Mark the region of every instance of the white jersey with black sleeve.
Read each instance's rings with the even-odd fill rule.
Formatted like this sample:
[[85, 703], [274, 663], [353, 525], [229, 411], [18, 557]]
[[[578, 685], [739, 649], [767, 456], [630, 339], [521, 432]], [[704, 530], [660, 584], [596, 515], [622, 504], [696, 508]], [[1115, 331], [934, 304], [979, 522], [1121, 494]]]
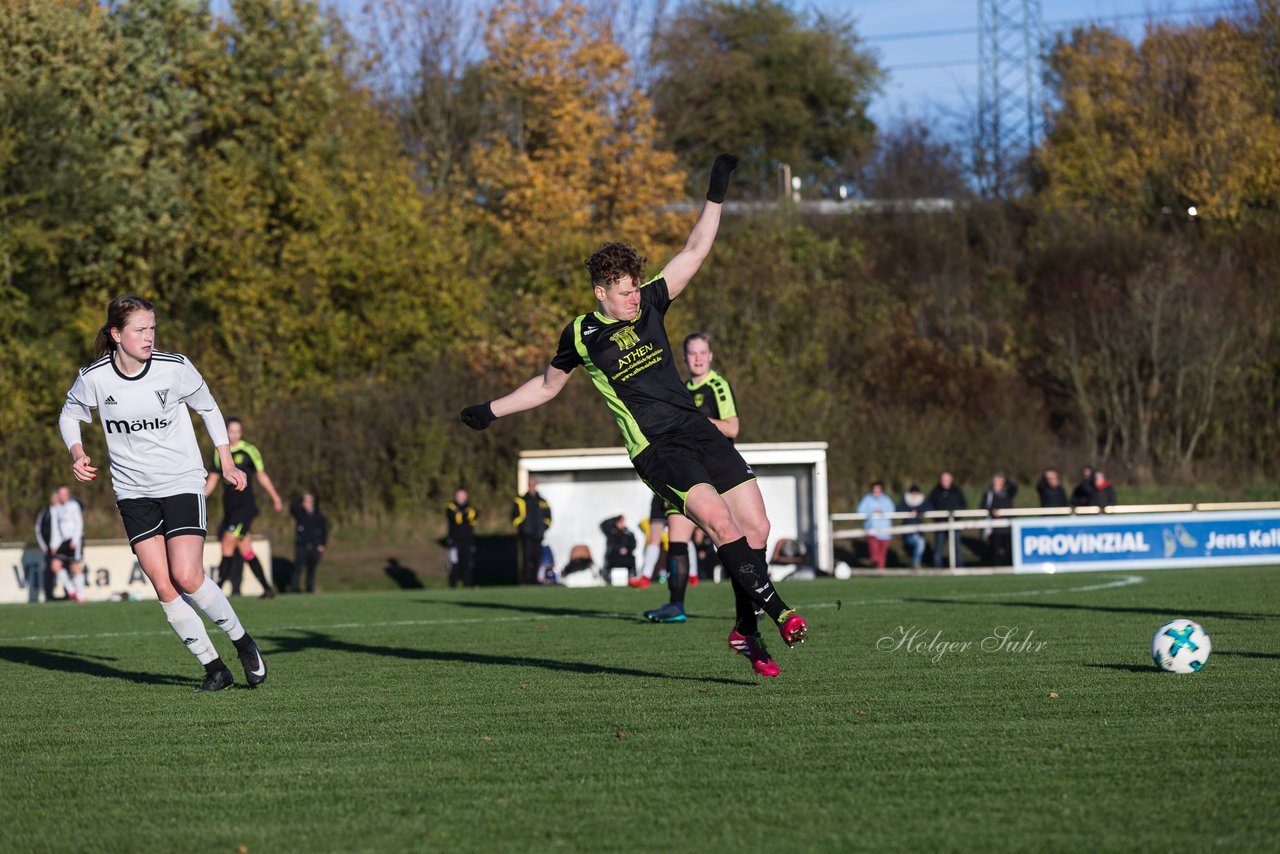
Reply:
[[110, 353], [82, 369], [68, 394], [58, 425], [68, 449], [81, 442], [80, 422], [90, 423], [96, 409], [104, 431], [113, 486], [117, 500], [133, 498], [158, 498], [194, 493], [203, 495], [206, 472], [187, 407], [199, 412], [215, 446], [228, 444], [225, 421], [200, 373], [184, 355], [155, 351], [137, 375], [129, 376], [120, 371]]

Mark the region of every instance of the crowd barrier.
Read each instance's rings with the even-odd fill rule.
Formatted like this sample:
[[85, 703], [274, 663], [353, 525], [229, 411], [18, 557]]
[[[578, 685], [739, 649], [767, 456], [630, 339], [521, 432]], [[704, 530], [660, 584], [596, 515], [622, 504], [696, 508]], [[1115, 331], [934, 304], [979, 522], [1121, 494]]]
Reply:
[[[1000, 511], [994, 516], [983, 510], [929, 511], [919, 516], [905, 512], [888, 513], [891, 535], [947, 533], [950, 568], [955, 571], [957, 538], [961, 531], [1011, 529], [1013, 572], [1028, 573], [1250, 565], [1280, 563], [1280, 502], [1217, 502], [1074, 508], [1020, 508]], [[865, 527], [839, 529], [841, 523], [866, 523], [867, 514], [839, 513], [830, 515], [832, 541], [861, 539], [870, 534]]]
[[[154, 590], [142, 571], [127, 542], [123, 540], [86, 541], [84, 548], [86, 581], [84, 597], [87, 601], [105, 601], [122, 597], [155, 600]], [[38, 602], [44, 598], [41, 577], [46, 562], [43, 553], [32, 544], [8, 543], [0, 546], [0, 603]], [[204, 547], [203, 561], [207, 575], [214, 577], [221, 559], [220, 543], [216, 540], [207, 540]], [[246, 566], [241, 587], [241, 595], [258, 596], [264, 591]], [[272, 565], [269, 540], [254, 538], [254, 549], [263, 566], [269, 569]]]

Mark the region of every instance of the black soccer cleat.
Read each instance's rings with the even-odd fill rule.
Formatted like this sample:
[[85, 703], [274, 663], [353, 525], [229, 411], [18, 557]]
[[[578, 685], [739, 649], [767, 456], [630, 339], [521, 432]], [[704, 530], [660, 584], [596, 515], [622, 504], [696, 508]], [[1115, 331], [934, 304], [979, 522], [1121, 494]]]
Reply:
[[238, 654], [244, 670], [249, 689], [255, 688], [267, 679], [267, 666], [256, 643], [250, 639], [243, 647], [237, 646]]
[[234, 679], [230, 670], [225, 665], [207, 672], [205, 677], [200, 686], [196, 689], [196, 693], [202, 693], [219, 691], [234, 686]]

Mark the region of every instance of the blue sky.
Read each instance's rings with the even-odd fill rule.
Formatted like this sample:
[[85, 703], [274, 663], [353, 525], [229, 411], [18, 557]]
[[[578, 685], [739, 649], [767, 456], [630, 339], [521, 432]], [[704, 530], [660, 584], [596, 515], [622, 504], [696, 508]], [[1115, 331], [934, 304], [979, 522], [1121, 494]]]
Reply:
[[[889, 73], [882, 92], [872, 104], [872, 116], [882, 127], [903, 116], [944, 120], [976, 109], [978, 94], [978, 0], [815, 0], [814, 7], [828, 13], [848, 16]], [[1211, 15], [1211, 11], [1238, 4], [1209, 0], [1042, 0], [1042, 20], [1048, 33], [1069, 29], [1076, 22], [1095, 21], [1115, 28], [1137, 40], [1141, 38], [1145, 21], [1149, 16], [1167, 22], [1183, 23]], [[939, 31], [953, 31], [946, 34], [925, 35]]]
[[[871, 117], [883, 128], [906, 116], [947, 124], [957, 123], [976, 109], [978, 98], [978, 0], [783, 0], [798, 9], [813, 9], [851, 19], [868, 47], [875, 50], [888, 75], [882, 90], [871, 103]], [[1074, 24], [1093, 20], [1115, 28], [1140, 40], [1146, 18], [1179, 23], [1212, 16], [1213, 11], [1240, 5], [1241, 0], [1042, 0], [1042, 19], [1048, 34], [1070, 28]], [[366, 0], [321, 0], [322, 5], [331, 6], [355, 19]], [[215, 0], [215, 9], [227, 0]]]

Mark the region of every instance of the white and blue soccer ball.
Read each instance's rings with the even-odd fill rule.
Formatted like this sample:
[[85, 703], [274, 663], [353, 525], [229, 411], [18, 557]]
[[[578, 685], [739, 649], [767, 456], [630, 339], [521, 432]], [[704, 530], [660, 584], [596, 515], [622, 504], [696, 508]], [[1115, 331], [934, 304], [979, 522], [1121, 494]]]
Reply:
[[1152, 641], [1152, 656], [1155, 664], [1163, 670], [1175, 673], [1191, 673], [1200, 671], [1206, 663], [1211, 651], [1210, 638], [1201, 626], [1193, 621], [1185, 619], [1176, 619], [1166, 623], [1157, 630]]

